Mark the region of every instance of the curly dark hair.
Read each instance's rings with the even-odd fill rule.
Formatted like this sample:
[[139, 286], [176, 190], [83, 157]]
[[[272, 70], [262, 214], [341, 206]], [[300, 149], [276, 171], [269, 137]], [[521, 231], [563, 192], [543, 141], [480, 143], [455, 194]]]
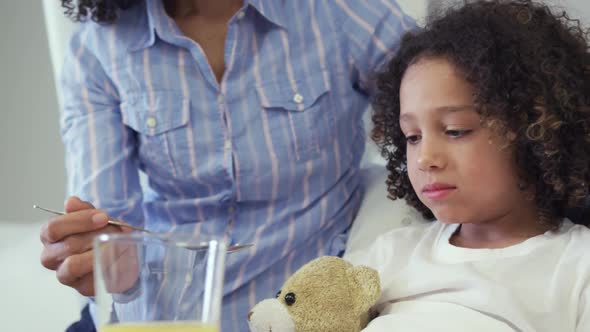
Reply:
[[61, 4], [65, 11], [65, 15], [77, 22], [84, 21], [90, 18], [92, 20], [99, 23], [103, 23], [107, 24], [115, 22], [118, 16], [118, 12], [129, 8], [145, 0], [61, 0]]
[[[434, 218], [432, 212], [420, 202], [411, 185], [407, 172], [406, 141], [399, 124], [400, 108], [400, 87], [403, 76], [409, 66], [426, 57], [442, 57], [451, 62], [475, 90], [474, 100], [477, 111], [483, 119], [494, 120], [493, 131], [503, 135], [511, 131], [517, 136], [513, 144], [521, 181], [534, 191], [534, 202], [538, 208], [540, 221], [558, 227], [569, 209], [582, 206], [589, 193], [590, 173], [590, 58], [588, 36], [590, 31], [583, 29], [579, 21], [572, 19], [564, 12], [554, 13], [551, 8], [538, 2], [521, 0], [496, 0], [492, 1], [470, 1], [460, 6], [448, 8], [428, 18], [425, 28], [405, 35], [395, 56], [378, 76], [373, 117], [374, 127], [372, 137], [387, 160], [388, 179], [386, 183], [390, 199], [403, 198], [430, 220]], [[576, 221], [588, 226], [589, 220]]]

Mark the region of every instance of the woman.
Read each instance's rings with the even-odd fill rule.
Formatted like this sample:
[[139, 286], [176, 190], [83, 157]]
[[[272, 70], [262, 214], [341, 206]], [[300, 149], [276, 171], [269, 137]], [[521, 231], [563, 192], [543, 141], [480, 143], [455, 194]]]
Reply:
[[371, 74], [396, 47], [402, 33], [416, 27], [393, 0], [341, 1], [210, 0], [82, 1], [61, 1], [75, 20], [93, 20], [80, 26], [73, 36], [61, 81], [64, 104], [62, 111], [62, 135], [67, 153], [69, 195], [77, 195], [66, 202], [67, 215], [50, 220], [40, 234], [45, 247], [42, 256], [43, 265], [57, 272], [58, 280], [85, 295], [93, 296], [91, 237], [100, 233], [121, 231], [105, 224], [109, 216], [158, 232], [179, 231], [226, 236], [229, 243], [256, 243], [250, 251], [228, 255], [222, 317], [222, 331], [244, 331], [248, 309], [259, 300], [273, 295], [289, 274], [316, 256], [341, 254], [348, 230], [362, 198], [358, 169], [365, 142], [362, 115], [368, 104]]

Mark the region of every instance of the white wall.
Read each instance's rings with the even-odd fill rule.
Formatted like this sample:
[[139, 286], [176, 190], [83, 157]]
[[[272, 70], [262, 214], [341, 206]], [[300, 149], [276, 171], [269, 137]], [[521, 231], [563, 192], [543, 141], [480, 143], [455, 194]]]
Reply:
[[[586, 26], [590, 25], [590, 1], [586, 0], [536, 0], [555, 6], [556, 10], [558, 8], [566, 9], [572, 18], [582, 19], [586, 22]], [[450, 3], [460, 3], [465, 0], [427, 0], [428, 6], [427, 4], [428, 10], [436, 9]], [[469, 1], [477, 1], [475, 0], [466, 0]]]
[[562, 7], [566, 9], [571, 18], [576, 18], [581, 19], [584, 23], [586, 27], [590, 27], [590, 1], [586, 0], [554, 0], [550, 2]]
[[[40, 263], [41, 244], [39, 240], [40, 221], [48, 217], [44, 214], [31, 208], [34, 203], [58, 209], [62, 209], [65, 190], [64, 152], [59, 137], [58, 110], [42, 6], [40, 0], [22, 0], [16, 1], [0, 0], [0, 315], [0, 331], [62, 331], [79, 316], [80, 300], [76, 292], [60, 284], [55, 277], [54, 273], [43, 268]], [[51, 0], [55, 5], [59, 5], [59, 0]]]
[[398, 2], [405, 12], [409, 15], [416, 18], [420, 18], [424, 16], [426, 12], [426, 9], [428, 1], [426, 0], [398, 0]]
[[23, 0], [21, 1], [0, 1], [0, 168], [0, 221], [28, 221], [44, 219], [46, 216], [32, 209], [32, 203], [62, 209], [65, 191], [65, 178], [63, 150], [59, 137], [58, 112], [41, 1]]

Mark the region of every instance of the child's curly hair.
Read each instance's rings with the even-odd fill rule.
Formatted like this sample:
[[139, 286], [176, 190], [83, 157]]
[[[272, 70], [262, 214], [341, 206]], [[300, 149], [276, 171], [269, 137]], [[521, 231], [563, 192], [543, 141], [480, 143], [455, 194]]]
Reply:
[[[502, 135], [512, 131], [517, 138], [512, 142], [522, 183], [534, 190], [534, 198], [542, 222], [558, 226], [568, 209], [582, 205], [589, 193], [590, 173], [590, 58], [588, 36], [590, 32], [582, 28], [579, 21], [570, 19], [565, 12], [556, 15], [545, 5], [531, 1], [496, 0], [469, 2], [460, 7], [447, 9], [442, 16], [431, 18], [423, 30], [406, 34], [396, 55], [377, 79], [378, 90], [374, 103], [372, 139], [379, 145], [382, 154], [388, 161], [388, 191], [391, 199], [404, 198], [427, 218], [432, 219], [434, 215], [418, 198], [411, 185], [407, 172], [406, 141], [399, 124], [400, 108], [400, 84], [408, 67], [423, 57], [443, 57], [450, 61], [475, 89], [474, 99], [477, 111], [483, 119], [492, 120], [494, 131]], [[583, 224], [588, 225], [589, 220], [582, 220]]]
[[65, 15], [74, 21], [78, 22], [90, 19], [98, 23], [104, 23], [106, 24], [115, 22], [118, 17], [118, 12], [129, 8], [144, 0], [61, 0], [62, 7], [65, 9]]

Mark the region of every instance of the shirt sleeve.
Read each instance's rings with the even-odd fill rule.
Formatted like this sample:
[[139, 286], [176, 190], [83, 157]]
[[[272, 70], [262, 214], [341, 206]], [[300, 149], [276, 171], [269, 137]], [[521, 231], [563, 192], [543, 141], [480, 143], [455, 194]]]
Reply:
[[391, 59], [397, 50], [402, 37], [406, 32], [417, 29], [416, 21], [404, 13], [395, 0], [367, 0], [363, 1], [353, 0], [341, 0], [337, 2], [343, 16], [343, 26], [344, 32], [348, 37], [349, 56], [356, 84], [360, 90], [372, 94], [375, 89], [373, 80], [376, 72]]
[[133, 132], [123, 124], [119, 106], [120, 100], [117, 90], [92, 49], [101, 46], [95, 31], [90, 28], [88, 23], [80, 25], [70, 41], [60, 79], [61, 110], [60, 119], [61, 134], [66, 154], [67, 184], [67, 194], [77, 196], [108, 212], [112, 217], [119, 218], [136, 225], [143, 223], [143, 215], [141, 206], [142, 194], [139, 183], [136, 137]]

